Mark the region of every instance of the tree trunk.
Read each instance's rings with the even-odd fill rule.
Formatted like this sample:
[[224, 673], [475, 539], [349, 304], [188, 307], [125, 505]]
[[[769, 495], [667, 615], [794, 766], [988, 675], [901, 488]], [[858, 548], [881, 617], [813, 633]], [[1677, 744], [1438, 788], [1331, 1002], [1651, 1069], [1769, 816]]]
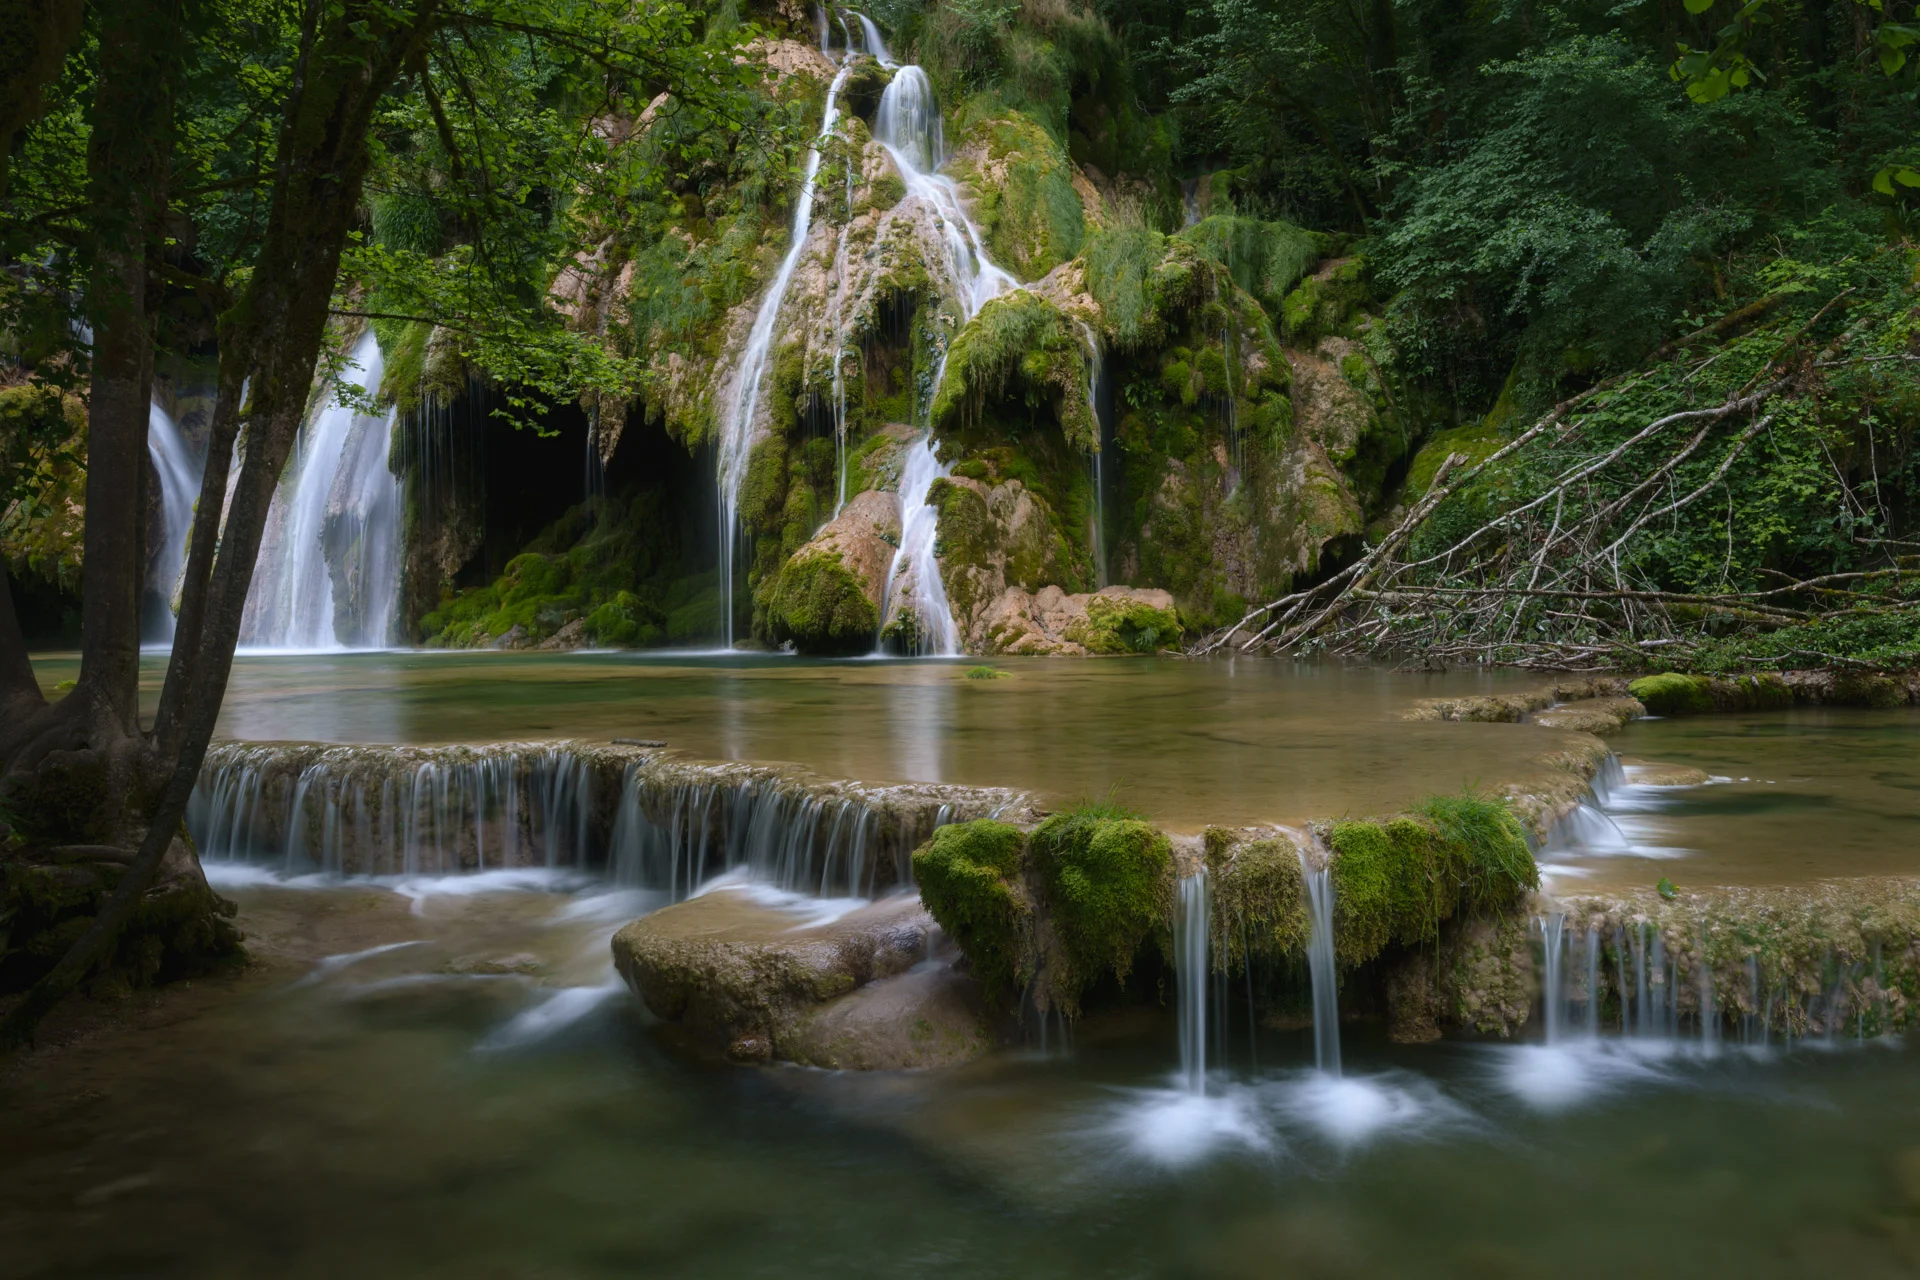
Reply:
[[46, 707], [27, 653], [12, 597], [8, 570], [4, 558], [0, 558], [0, 720], [20, 724]]
[[[410, 15], [368, 0], [348, 0], [331, 11], [301, 58], [287, 108], [271, 214], [247, 290], [221, 328], [250, 335], [246, 454], [193, 628], [180, 627], [164, 700], [167, 737], [178, 745], [172, 760], [156, 762], [164, 778], [137, 855], [85, 932], [0, 1025], [0, 1049], [28, 1038], [39, 1019], [93, 970], [136, 911], [175, 841], [220, 710], [271, 499], [306, 410], [342, 250], [357, 213], [368, 157], [367, 137], [378, 100], [427, 38], [437, 17], [437, 0], [426, 0]], [[218, 511], [223, 495], [209, 488], [227, 465], [210, 457], [201, 494], [201, 512]], [[213, 519], [196, 516], [194, 557], [203, 559], [212, 543]], [[232, 385], [223, 366], [223, 388]]]
[[82, 0], [0, 0], [0, 29], [8, 34], [0, 46], [0, 194], [6, 190], [8, 162], [14, 135], [39, 115], [41, 89], [57, 77], [67, 52], [80, 30], [84, 7]]
[[89, 159], [93, 268], [87, 307], [93, 332], [86, 501], [82, 668], [68, 713], [90, 718], [104, 731], [137, 737], [139, 647], [146, 495], [151, 469], [146, 443], [159, 289], [149, 287], [150, 266], [159, 262], [172, 142], [172, 81], [178, 65], [180, 16], [175, 0], [123, 0], [105, 12], [100, 35], [100, 80], [93, 107]]

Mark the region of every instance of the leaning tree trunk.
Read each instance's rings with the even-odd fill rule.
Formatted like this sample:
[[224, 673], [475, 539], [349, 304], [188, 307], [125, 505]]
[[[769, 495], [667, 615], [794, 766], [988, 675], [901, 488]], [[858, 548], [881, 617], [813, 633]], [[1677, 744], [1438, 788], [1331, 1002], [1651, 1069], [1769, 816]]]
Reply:
[[[223, 335], [245, 334], [250, 402], [245, 406], [246, 456], [220, 529], [211, 518], [196, 518], [182, 607], [199, 625], [179, 632], [160, 715], [164, 750], [154, 755], [146, 830], [137, 853], [92, 924], [0, 1025], [0, 1047], [22, 1041], [50, 1008], [92, 972], [136, 913], [161, 867], [185, 845], [176, 839], [222, 702], [271, 499], [304, 415], [325, 331], [340, 256], [356, 217], [368, 160], [367, 137], [378, 101], [408, 60], [417, 54], [436, 22], [437, 0], [424, 0], [411, 12], [365, 0], [349, 0], [331, 9], [303, 51], [282, 128], [272, 209], [252, 277], [233, 313], [223, 319]], [[210, 456], [200, 498], [202, 514], [220, 507], [227, 468], [225, 456]], [[236, 367], [223, 358], [222, 390], [237, 399]]]

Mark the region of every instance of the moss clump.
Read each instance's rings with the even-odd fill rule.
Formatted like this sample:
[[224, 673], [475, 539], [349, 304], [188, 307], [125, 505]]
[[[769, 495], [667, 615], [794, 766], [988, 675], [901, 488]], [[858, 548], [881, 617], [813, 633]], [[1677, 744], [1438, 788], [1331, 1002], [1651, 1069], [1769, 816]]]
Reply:
[[1335, 854], [1332, 871], [1335, 899], [1335, 950], [1343, 964], [1358, 965], [1377, 957], [1389, 944], [1412, 945], [1437, 941], [1441, 924], [1456, 915], [1480, 913], [1508, 906], [1523, 892], [1538, 886], [1538, 873], [1521, 824], [1503, 801], [1464, 794], [1430, 798], [1412, 812], [1386, 821], [1345, 821], [1332, 824], [1326, 837]]
[[1368, 299], [1367, 268], [1363, 258], [1355, 257], [1329, 263], [1286, 295], [1281, 306], [1282, 330], [1287, 341], [1297, 346], [1311, 346], [1324, 336], [1345, 332], [1351, 320], [1360, 313]]
[[990, 818], [941, 827], [913, 856], [913, 870], [922, 901], [944, 931], [960, 946], [978, 980], [997, 999], [1009, 999], [1033, 977], [1032, 910], [1021, 884], [1028, 840], [1019, 828]]
[[1716, 709], [1709, 682], [1705, 678], [1674, 673], [1666, 673], [1634, 680], [1629, 687], [1630, 693], [1646, 707], [1650, 713], [1663, 716], [1705, 713]]
[[1072, 624], [1067, 631], [1067, 638], [1084, 646], [1090, 654], [1150, 653], [1178, 642], [1184, 630], [1176, 613], [1132, 598], [1097, 595], [1088, 601], [1086, 622]]
[[838, 551], [818, 551], [790, 559], [780, 570], [765, 603], [769, 630], [776, 642], [792, 642], [800, 652], [830, 654], [859, 653], [871, 648], [880, 623], [877, 608], [867, 595], [863, 581], [847, 567]]
[[1297, 846], [1283, 837], [1237, 843], [1229, 831], [1210, 827], [1204, 836], [1212, 902], [1211, 952], [1215, 969], [1226, 973], [1242, 969], [1255, 957], [1268, 961], [1290, 959], [1304, 954], [1309, 939], [1310, 923], [1304, 891], [1304, 878]]
[[1080, 993], [1104, 972], [1124, 982], [1143, 943], [1170, 918], [1173, 884], [1171, 846], [1166, 836], [1136, 816], [1112, 804], [1091, 804], [1051, 816], [1032, 833], [1031, 850], [1047, 894], [1051, 915], [1064, 955], [1052, 978], [1052, 995], [1069, 1013], [1076, 1010]]
[[983, 229], [990, 254], [1022, 279], [1037, 279], [1079, 253], [1085, 234], [1084, 210], [1072, 184], [1067, 153], [1041, 125], [1017, 112], [1006, 112], [977, 123], [962, 144], [962, 153], [979, 153], [978, 161], [958, 163], [960, 177], [974, 190], [974, 215]]
[[974, 681], [990, 681], [1008, 678], [1013, 674], [1005, 670], [985, 665], [980, 665], [968, 669], [965, 673], [965, 678]]
[[1065, 316], [1054, 304], [1032, 291], [1021, 290], [990, 300], [955, 338], [932, 407], [932, 421], [943, 433], [962, 416], [977, 421], [989, 403], [1018, 391], [1029, 410], [1056, 405], [1061, 428], [1069, 444], [1089, 448], [1098, 442], [1098, 427], [1088, 400], [1085, 346]]

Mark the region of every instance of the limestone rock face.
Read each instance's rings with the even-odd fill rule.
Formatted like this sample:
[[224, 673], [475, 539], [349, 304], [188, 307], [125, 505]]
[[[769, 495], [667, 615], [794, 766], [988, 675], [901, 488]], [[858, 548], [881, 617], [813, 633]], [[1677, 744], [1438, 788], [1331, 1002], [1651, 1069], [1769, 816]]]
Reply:
[[901, 532], [897, 498], [893, 492], [868, 490], [855, 495], [841, 512], [781, 567], [766, 600], [768, 624], [775, 640], [792, 643], [803, 652], [831, 653], [862, 652], [872, 647], [879, 624], [879, 610]]
[[[1158, 589], [1107, 587], [1096, 593], [1069, 594], [1050, 584], [1033, 593], [1017, 586], [1006, 589], [979, 617], [977, 624], [967, 631], [969, 650], [987, 654], [1050, 654], [1083, 655], [1088, 653], [1146, 651], [1178, 635], [1172, 594]], [[1149, 613], [1162, 615], [1173, 628], [1172, 633], [1141, 644], [1125, 642], [1114, 619], [1145, 616]]]
[[779, 1060], [835, 1069], [896, 1069], [940, 1066], [973, 1059], [994, 1046], [996, 1038], [974, 982], [946, 968], [919, 968], [935, 925], [916, 897], [903, 895], [879, 901], [824, 924], [809, 924], [805, 917], [759, 900], [749, 890], [728, 888], [710, 892], [635, 921], [618, 932], [612, 943], [616, 967], [651, 1011], [741, 1061]]
[[1646, 708], [1636, 699], [1629, 697], [1603, 697], [1576, 701], [1539, 712], [1532, 716], [1532, 722], [1545, 727], [1567, 729], [1601, 735], [1615, 732], [1629, 722], [1646, 715]]
[[1046, 502], [1015, 478], [996, 484], [957, 475], [936, 484], [928, 497], [938, 509], [943, 584], [956, 622], [970, 652], [991, 652], [981, 627], [1011, 589], [1023, 592], [1039, 591], [1064, 576], [1066, 553], [1052, 527]]

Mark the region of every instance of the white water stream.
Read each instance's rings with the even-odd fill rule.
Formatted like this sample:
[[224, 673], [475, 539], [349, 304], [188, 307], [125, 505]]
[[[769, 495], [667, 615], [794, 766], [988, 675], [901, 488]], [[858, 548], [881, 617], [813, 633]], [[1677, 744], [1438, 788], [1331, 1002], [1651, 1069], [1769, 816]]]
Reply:
[[720, 432], [718, 454], [720, 566], [720, 608], [723, 646], [733, 645], [733, 586], [739, 498], [750, 457], [761, 390], [768, 369], [778, 315], [805, 247], [813, 210], [821, 141], [831, 133], [839, 117], [837, 99], [852, 66], [849, 54], [828, 88], [821, 129], [808, 150], [789, 235], [789, 247], [755, 317], [727, 402]]
[[143, 640], [170, 645], [176, 628], [172, 604], [183, 568], [204, 461], [167, 412], [156, 402], [150, 406], [148, 448], [159, 490], [162, 524], [160, 541], [151, 558], [153, 574], [149, 589], [161, 607], [147, 609], [142, 616]]
[[1303, 851], [1302, 864], [1310, 906], [1309, 964], [1312, 993], [1316, 1065], [1319, 1070], [1335, 1077], [1341, 1074], [1340, 1035], [1338, 1016], [1338, 982], [1333, 929], [1334, 893], [1330, 866], [1312, 866]]
[[1185, 1090], [1194, 1095], [1206, 1094], [1206, 1062], [1208, 959], [1210, 920], [1210, 886], [1205, 867], [1179, 880], [1174, 932], [1178, 993], [1177, 1008], [1182, 1079]]
[[[401, 486], [388, 464], [395, 413], [372, 417], [338, 403], [328, 394], [304, 427], [274, 499], [242, 625], [240, 644], [250, 648], [305, 650], [384, 647], [391, 642], [399, 591]], [[361, 391], [378, 386], [384, 361], [371, 328], [355, 344], [346, 378]]]

